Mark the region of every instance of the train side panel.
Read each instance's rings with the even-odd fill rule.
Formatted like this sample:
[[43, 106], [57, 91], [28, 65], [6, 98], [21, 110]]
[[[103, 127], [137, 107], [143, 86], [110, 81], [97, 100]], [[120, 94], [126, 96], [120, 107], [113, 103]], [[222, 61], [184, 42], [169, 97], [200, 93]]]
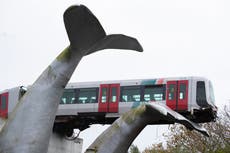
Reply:
[[8, 113], [10, 114], [12, 112], [19, 101], [20, 95], [20, 87], [15, 87], [17, 88], [13, 88], [9, 90], [9, 106]]
[[91, 103], [87, 104], [69, 104], [59, 105], [58, 111], [57, 112], [57, 116], [74, 115], [78, 115], [80, 113], [89, 113], [98, 112], [98, 103]]

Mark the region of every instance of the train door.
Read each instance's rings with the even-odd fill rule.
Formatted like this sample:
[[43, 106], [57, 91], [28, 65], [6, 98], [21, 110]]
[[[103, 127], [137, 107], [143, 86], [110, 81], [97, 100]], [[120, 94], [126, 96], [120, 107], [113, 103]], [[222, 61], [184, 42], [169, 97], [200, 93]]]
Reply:
[[177, 95], [178, 94], [177, 109], [177, 110], [181, 111], [179, 110], [187, 110], [188, 108], [188, 80], [180, 80], [182, 81], [178, 81], [178, 91]]
[[8, 114], [8, 93], [4, 93], [0, 95], [0, 117], [5, 118], [7, 118]]
[[188, 80], [180, 80], [178, 81], [169, 81], [167, 82], [166, 105], [172, 109], [173, 110], [180, 110], [178, 111], [187, 110], [188, 108]]
[[167, 86], [166, 90], [167, 88], [166, 105], [172, 109], [172, 110], [176, 110], [177, 100], [177, 81], [169, 81], [167, 82]]
[[120, 88], [120, 84], [101, 84], [100, 86], [99, 103], [98, 112], [107, 112], [114, 113], [118, 112], [119, 100]]

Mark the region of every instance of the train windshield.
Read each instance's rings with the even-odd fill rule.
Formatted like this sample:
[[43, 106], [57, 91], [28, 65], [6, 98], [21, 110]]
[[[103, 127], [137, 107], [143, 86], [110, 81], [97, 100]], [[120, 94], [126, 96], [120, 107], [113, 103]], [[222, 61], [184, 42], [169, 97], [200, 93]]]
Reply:
[[210, 80], [209, 82], [209, 87], [210, 99], [213, 104], [215, 104], [215, 100], [214, 93], [213, 86]]

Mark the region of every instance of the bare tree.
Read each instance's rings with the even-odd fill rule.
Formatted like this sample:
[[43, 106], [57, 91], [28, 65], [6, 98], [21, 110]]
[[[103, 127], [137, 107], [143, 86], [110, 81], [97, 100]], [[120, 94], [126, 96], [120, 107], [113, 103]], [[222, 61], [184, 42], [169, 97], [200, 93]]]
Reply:
[[141, 153], [136, 145], [132, 144], [129, 149], [129, 153]]
[[150, 148], [146, 148], [143, 152], [144, 153], [169, 153], [169, 150], [168, 149], [163, 147], [163, 143], [158, 143], [160, 144], [153, 144]]

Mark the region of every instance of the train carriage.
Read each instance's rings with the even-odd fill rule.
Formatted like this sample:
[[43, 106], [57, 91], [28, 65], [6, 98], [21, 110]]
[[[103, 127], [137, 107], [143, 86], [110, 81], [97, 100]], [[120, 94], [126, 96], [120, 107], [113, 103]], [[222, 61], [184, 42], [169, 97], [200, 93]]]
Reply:
[[[95, 123], [106, 124], [111, 123], [122, 114], [133, 108], [137, 107], [143, 103], [153, 102], [161, 103], [166, 105], [173, 110], [178, 112], [194, 122], [199, 123], [215, 121], [217, 108], [214, 103], [215, 101], [211, 82], [205, 78], [199, 77], [181, 77], [179, 78], [171, 78], [149, 79], [130, 80], [112, 81], [98, 82], [76, 83], [71, 83], [66, 86], [65, 91], [62, 97], [59, 108], [57, 113], [56, 122], [58, 125], [62, 122], [68, 122], [68, 120], [75, 120], [75, 126], [85, 128], [89, 125]], [[159, 124], [166, 124], [168, 123], [160, 121]]]
[[[177, 78], [144, 79], [134, 80], [107, 81], [93, 82], [69, 83], [64, 90], [56, 116], [54, 129], [63, 131], [63, 129], [71, 129], [78, 128], [83, 130], [93, 124], [110, 124], [122, 114], [144, 103], [161, 103], [178, 112], [187, 118], [197, 123], [200, 123], [214, 121], [216, 117], [217, 107], [215, 106], [215, 102], [212, 84], [210, 81], [205, 78], [199, 77], [181, 77]], [[0, 117], [7, 117], [13, 110], [16, 104], [17, 99], [20, 99], [26, 91], [24, 87], [17, 87], [0, 93]], [[169, 124], [165, 122], [159, 121], [159, 124]]]

